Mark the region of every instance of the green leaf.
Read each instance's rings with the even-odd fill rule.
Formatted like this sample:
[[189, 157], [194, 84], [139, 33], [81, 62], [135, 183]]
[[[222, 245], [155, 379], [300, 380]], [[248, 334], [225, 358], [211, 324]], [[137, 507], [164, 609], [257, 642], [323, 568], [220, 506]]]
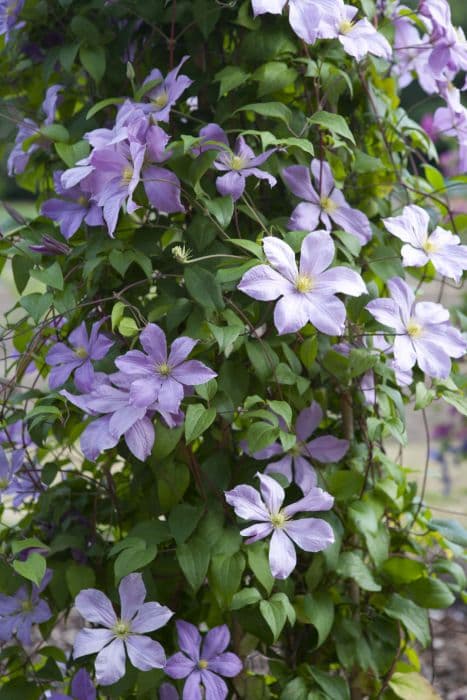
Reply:
[[78, 160], [85, 158], [89, 154], [90, 146], [87, 141], [82, 140], [72, 144], [58, 142], [54, 144], [55, 149], [60, 158], [64, 161], [66, 165], [70, 168], [74, 166]]
[[30, 274], [32, 278], [36, 279], [45, 284], [55, 289], [63, 290], [64, 286], [64, 281], [61, 268], [58, 262], [55, 262], [47, 268], [41, 270], [37, 269], [32, 270]]
[[247, 440], [249, 448], [251, 452], [256, 452], [261, 450], [273, 443], [277, 438], [279, 434], [279, 428], [273, 426], [269, 423], [261, 421], [250, 424], [247, 433]]
[[204, 268], [198, 265], [190, 265], [185, 268], [184, 275], [185, 283], [187, 290], [192, 298], [208, 310], [222, 310], [225, 305], [222, 296], [222, 291], [219, 283], [211, 272]]
[[140, 331], [133, 317], [123, 317], [118, 325], [118, 330], [121, 335], [125, 337], [131, 337], [135, 335]]
[[157, 430], [157, 439], [154, 446], [153, 451], [154, 458], [159, 461], [164, 459], [173, 452], [179, 442], [183, 432], [183, 425], [175, 428], [169, 428], [161, 422], [158, 422], [156, 432]]
[[20, 297], [20, 305], [26, 310], [33, 320], [37, 323], [50, 307], [52, 302], [52, 294], [50, 293], [43, 294], [37, 293], [33, 293]]
[[194, 536], [189, 542], [178, 545], [176, 553], [177, 559], [184, 574], [187, 580], [195, 593], [198, 590], [205, 578], [209, 567], [210, 553], [208, 545], [202, 538]]
[[442, 581], [432, 577], [427, 578], [420, 578], [406, 586], [405, 592], [415, 603], [421, 607], [431, 609], [442, 609], [451, 606], [455, 601], [455, 596], [446, 584]]
[[382, 569], [384, 573], [392, 579], [396, 584], [405, 584], [416, 580], [425, 575], [427, 570], [424, 564], [415, 560], [399, 556], [393, 556], [384, 563]]
[[88, 120], [100, 111], [106, 107], [111, 105], [115, 106], [123, 103], [125, 98], [117, 97], [111, 97], [99, 101], [89, 109], [86, 115], [86, 120]]
[[272, 61], [261, 65], [252, 75], [252, 80], [259, 82], [258, 91], [258, 97], [262, 97], [271, 93], [279, 91], [286, 87], [293, 84], [298, 75], [297, 71], [286, 64], [287, 63]]
[[21, 255], [14, 255], [11, 262], [14, 281], [19, 294], [22, 294], [30, 278], [30, 271], [33, 263], [32, 263], [31, 259]]
[[332, 133], [330, 134], [341, 136], [351, 141], [355, 146], [355, 139], [344, 118], [340, 115], [324, 111], [319, 111], [308, 118], [308, 122], [319, 126], [326, 129]]
[[298, 677], [287, 683], [280, 695], [280, 700], [309, 700], [309, 696], [307, 686], [303, 678]]
[[228, 242], [249, 252], [253, 254], [257, 258], [263, 262], [264, 260], [264, 256], [262, 247], [257, 243], [247, 239], [239, 239], [231, 238]]
[[171, 511], [168, 517], [168, 522], [170, 530], [177, 544], [181, 544], [186, 541], [195, 529], [201, 517], [203, 510], [203, 506], [196, 506], [185, 503], [182, 503], [175, 506]]
[[430, 640], [430, 632], [427, 612], [419, 607], [413, 602], [395, 593], [390, 598], [384, 609], [387, 615], [392, 618], [400, 621], [415, 637], [424, 647], [427, 646]]
[[160, 505], [163, 512], [170, 510], [176, 504], [181, 500], [190, 482], [190, 475], [188, 467], [185, 464], [169, 462], [165, 463], [163, 470], [159, 467], [157, 470], [158, 493]]
[[240, 111], [251, 111], [262, 116], [281, 120], [283, 122], [287, 125], [289, 125], [292, 118], [292, 113], [290, 109], [280, 102], [267, 102], [263, 103], [255, 103], [249, 104], [236, 110], [235, 114]]
[[344, 552], [340, 555], [337, 569], [337, 573], [346, 578], [351, 578], [356, 581], [361, 588], [368, 591], [381, 591], [381, 585], [376, 582], [368, 566], [363, 561], [359, 555], [353, 552]]
[[425, 408], [432, 403], [432, 402], [436, 397], [436, 392], [432, 389], [427, 388], [424, 382], [417, 382], [416, 386], [415, 409], [416, 410], [424, 409]]
[[116, 302], [112, 308], [111, 315], [111, 324], [112, 332], [118, 326], [123, 317], [125, 311], [126, 305], [122, 302], [118, 301], [120, 302]]
[[209, 579], [212, 589], [221, 608], [226, 609], [230, 607], [234, 594], [238, 591], [246, 564], [244, 555], [240, 552], [236, 552], [231, 556], [219, 555], [215, 555], [212, 559]]
[[453, 543], [467, 548], [467, 530], [459, 523], [453, 520], [443, 519], [432, 519], [427, 522], [429, 529], [439, 532], [443, 537]]
[[260, 611], [262, 616], [266, 622], [272, 633], [274, 641], [277, 641], [284, 626], [287, 620], [287, 613], [281, 600], [270, 600], [270, 601], [262, 600], [260, 603]]
[[444, 391], [441, 395], [444, 400], [451, 405], [457, 409], [462, 415], [467, 416], [467, 396], [463, 395], [454, 392], [448, 391]]
[[95, 575], [93, 570], [91, 567], [72, 562], [67, 566], [65, 575], [68, 588], [73, 599], [82, 589], [95, 587]]
[[224, 96], [247, 81], [251, 74], [246, 71], [240, 66], [228, 66], [215, 74], [214, 80], [220, 83], [219, 88], [219, 97]]
[[43, 556], [36, 552], [31, 552], [25, 561], [19, 561], [17, 560], [13, 561], [13, 569], [21, 576], [31, 581], [38, 586], [39, 586], [45, 574], [46, 568], [46, 561]]
[[140, 569], [145, 567], [155, 559], [157, 555], [157, 545], [147, 545], [143, 540], [139, 540], [138, 544], [132, 546], [124, 549], [117, 557], [114, 563], [114, 571], [116, 582], [120, 581], [123, 577]]
[[325, 642], [329, 635], [333, 625], [334, 619], [334, 604], [331, 595], [326, 591], [316, 591], [305, 595], [303, 601], [303, 612], [308, 622], [314, 626], [318, 634], [318, 641], [317, 648]]
[[69, 139], [69, 132], [63, 125], [59, 124], [51, 124], [47, 125], [43, 125], [40, 129], [40, 133], [44, 136], [52, 141], [57, 142], [67, 142]]
[[269, 595], [274, 584], [274, 579], [271, 573], [269, 563], [267, 549], [263, 543], [259, 542], [248, 546], [247, 549], [248, 564], [254, 575], [258, 581], [263, 587], [268, 595]]
[[188, 443], [192, 442], [210, 427], [216, 417], [216, 410], [214, 407], [206, 408], [201, 404], [192, 404], [187, 407], [185, 422], [185, 438]]
[[317, 356], [318, 348], [318, 340], [316, 335], [306, 338], [304, 342], [300, 346], [299, 355], [302, 362], [306, 369], [310, 370], [314, 363]]
[[96, 83], [100, 82], [105, 73], [106, 65], [106, 54], [103, 46], [96, 46], [90, 47], [82, 46], [79, 53], [81, 62], [83, 66]]
[[326, 700], [350, 700], [350, 692], [346, 681], [341, 676], [332, 676], [321, 671], [313, 667], [310, 667], [311, 674], [316, 682], [326, 695]]
[[225, 196], [216, 198], [205, 202], [207, 209], [216, 219], [222, 228], [227, 228], [232, 218], [234, 210], [234, 203], [232, 198], [229, 194]]
[[289, 404], [284, 401], [272, 400], [267, 400], [267, 403], [271, 409], [276, 414], [282, 417], [286, 424], [290, 429], [292, 420], [292, 409]]
[[416, 672], [410, 672], [404, 673], [400, 672], [396, 672], [391, 675], [389, 686], [396, 695], [403, 700], [441, 700], [441, 696], [436, 691], [430, 683], [420, 674]]
[[251, 587], [253, 588], [245, 588], [241, 590], [233, 596], [230, 607], [231, 610], [237, 610], [247, 606], [252, 605], [260, 601], [262, 597], [257, 588]]
[[395, 276], [404, 276], [404, 271], [400, 259], [400, 255], [394, 249], [389, 246], [378, 246], [372, 253], [368, 263], [371, 270], [385, 282]]

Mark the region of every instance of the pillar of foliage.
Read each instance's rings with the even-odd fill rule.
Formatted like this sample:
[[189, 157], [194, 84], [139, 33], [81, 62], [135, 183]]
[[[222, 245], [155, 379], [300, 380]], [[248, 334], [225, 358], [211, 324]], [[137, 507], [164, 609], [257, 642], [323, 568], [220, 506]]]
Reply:
[[[436, 400], [467, 414], [460, 363], [467, 346], [461, 332], [465, 316], [445, 306], [446, 289], [459, 285], [467, 258], [460, 236], [467, 218], [456, 206], [466, 186], [467, 114], [461, 100], [467, 51], [462, 31], [452, 26], [447, 0], [422, 0], [414, 10], [390, 0], [231, 0], [77, 0], [1, 0], [0, 6], [3, 142], [8, 172], [34, 206], [6, 205], [11, 218], [0, 239], [0, 259], [11, 304], [1, 324], [2, 357], [0, 446], [0, 698], [103, 698], [339, 700], [370, 698], [424, 700], [439, 697], [420, 673], [419, 651], [430, 644], [429, 609], [449, 607], [466, 585], [459, 558], [467, 535], [457, 523], [431, 511], [423, 501], [429, 459], [403, 463], [406, 407], [414, 408], [429, 437], [425, 408]], [[422, 128], [404, 106], [404, 88], [417, 79], [437, 108]], [[447, 174], [439, 169], [438, 151], [452, 147]], [[414, 471], [424, 474], [417, 488]]]

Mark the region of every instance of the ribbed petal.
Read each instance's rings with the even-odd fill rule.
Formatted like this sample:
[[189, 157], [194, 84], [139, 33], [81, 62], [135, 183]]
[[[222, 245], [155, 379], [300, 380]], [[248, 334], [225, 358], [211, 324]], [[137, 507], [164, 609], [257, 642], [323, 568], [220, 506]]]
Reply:
[[321, 551], [334, 542], [334, 534], [331, 526], [324, 520], [317, 518], [307, 518], [288, 522], [283, 526], [285, 531], [294, 542], [303, 550], [309, 552], [316, 552]]
[[268, 265], [264, 265], [260, 264], [248, 270], [243, 276], [237, 287], [242, 292], [255, 299], [262, 301], [268, 301], [277, 299], [281, 295], [291, 294], [295, 292], [295, 288], [290, 281], [285, 278], [278, 272]]
[[132, 631], [139, 634], [153, 631], [159, 629], [167, 624], [168, 620], [175, 614], [168, 607], [163, 606], [156, 602], [150, 602], [142, 604], [132, 623]]
[[263, 239], [263, 246], [265, 254], [272, 267], [278, 271], [281, 275], [294, 285], [298, 276], [298, 271], [295, 259], [295, 254], [291, 247], [284, 241], [278, 238], [272, 236], [268, 236]]
[[141, 419], [136, 421], [125, 433], [125, 441], [129, 449], [139, 460], [144, 461], [148, 458], [151, 453], [155, 439], [155, 430], [152, 422], [148, 417], [144, 417]]
[[183, 336], [183, 337], [178, 338], [172, 343], [168, 359], [168, 366], [175, 367], [185, 361], [187, 357], [199, 341], [188, 337]]
[[300, 275], [308, 275], [313, 278], [319, 275], [319, 279], [332, 262], [335, 252], [335, 247], [330, 234], [322, 229], [309, 234], [302, 242], [300, 261]]
[[204, 638], [201, 651], [200, 658], [209, 661], [219, 654], [220, 654], [226, 649], [230, 642], [230, 632], [226, 624], [217, 626], [208, 631]]
[[339, 461], [345, 454], [349, 447], [349, 442], [346, 440], [339, 439], [329, 435], [326, 435], [312, 440], [306, 444], [306, 450], [310, 456], [318, 461], [326, 463]]
[[115, 635], [110, 629], [86, 629], [81, 630], [77, 635], [75, 639], [73, 651], [73, 656], [75, 659], [84, 656], [97, 653], [114, 639]]
[[157, 325], [150, 322], [145, 328], [140, 335], [140, 342], [146, 353], [158, 364], [165, 363], [167, 360], [167, 346], [165, 332]]
[[186, 678], [196, 667], [196, 663], [181, 652], [178, 652], [169, 658], [164, 669], [166, 674], [172, 678], [178, 679], [181, 678]]
[[106, 595], [99, 590], [90, 588], [80, 591], [75, 600], [75, 606], [84, 619], [95, 624], [99, 624], [105, 627], [110, 628], [116, 624], [117, 620], [114, 610], [110, 601]]
[[163, 668], [166, 662], [165, 652], [161, 644], [143, 635], [130, 635], [125, 641], [126, 649], [131, 663], [137, 668], [142, 671], [148, 671], [154, 668]]
[[247, 485], [240, 485], [229, 491], [225, 492], [225, 496], [227, 503], [233, 507], [238, 517], [247, 520], [257, 520], [263, 522], [269, 522], [269, 514], [262, 500], [258, 491], [251, 486]]
[[271, 572], [274, 578], [281, 579], [287, 578], [292, 572], [296, 565], [296, 554], [294, 545], [291, 539], [287, 536], [283, 530], [276, 529], [273, 533], [270, 544], [269, 555], [269, 561]]
[[260, 482], [260, 491], [264, 502], [269, 512], [273, 514], [277, 514], [281, 508], [285, 498], [285, 494], [284, 490], [277, 481], [268, 475], [257, 473], [256, 475]]
[[190, 674], [185, 683], [183, 691], [183, 700], [202, 700], [202, 693], [200, 684], [201, 680], [201, 673], [196, 670]]
[[205, 690], [205, 697], [214, 700], [224, 700], [227, 698], [228, 690], [226, 684], [221, 677], [211, 672], [208, 670], [201, 670], [201, 680]]
[[[119, 587], [119, 593], [121, 605], [121, 616], [124, 621], [131, 621], [143, 604], [146, 596], [146, 590], [141, 573], [133, 573], [124, 577], [121, 581]], [[132, 625], [132, 630], [135, 631], [133, 627]]]
[[125, 674], [125, 650], [123, 642], [119, 639], [115, 639], [110, 644], [99, 652], [95, 661], [96, 679], [99, 684], [104, 685], [111, 685], [121, 679]]

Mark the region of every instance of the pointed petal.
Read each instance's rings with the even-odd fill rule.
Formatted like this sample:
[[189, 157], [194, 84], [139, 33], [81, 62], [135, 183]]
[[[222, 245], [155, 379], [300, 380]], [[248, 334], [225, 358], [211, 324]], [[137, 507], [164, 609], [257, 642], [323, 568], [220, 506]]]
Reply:
[[300, 266], [300, 275], [321, 276], [326, 269], [331, 265], [335, 252], [335, 247], [330, 234], [322, 229], [309, 234], [305, 238], [302, 243], [301, 249]]
[[95, 624], [100, 624], [107, 628], [111, 628], [116, 624], [117, 620], [114, 610], [110, 601], [106, 595], [97, 589], [83, 589], [77, 596], [75, 600], [75, 606], [84, 619]]
[[283, 530], [276, 529], [273, 533], [270, 544], [269, 555], [269, 564], [273, 577], [279, 579], [286, 579], [292, 572], [296, 565], [296, 554], [294, 545], [291, 539], [287, 536]]
[[163, 668], [166, 662], [166, 658], [164, 650], [161, 644], [144, 635], [130, 635], [125, 641], [125, 645], [130, 661], [135, 667], [142, 671], [148, 671], [155, 668]]
[[167, 346], [165, 333], [159, 326], [153, 323], [149, 323], [145, 328], [140, 335], [140, 342], [145, 351], [156, 363], [160, 364], [167, 361]]
[[295, 292], [295, 287], [285, 278], [278, 272], [268, 265], [264, 265], [260, 264], [252, 268], [245, 273], [237, 287], [242, 292], [255, 299], [262, 301], [268, 301], [273, 300], [284, 294], [290, 294]]
[[316, 552], [321, 551], [333, 543], [335, 539], [332, 527], [324, 520], [317, 518], [307, 518], [299, 520], [287, 522], [284, 527], [285, 531], [294, 542], [298, 546], [305, 551], [310, 552]]
[[295, 259], [295, 254], [290, 246], [284, 241], [278, 238], [272, 236], [268, 236], [263, 239], [263, 246], [265, 254], [272, 267], [276, 270], [287, 280], [294, 285], [298, 276], [298, 271]]
[[204, 638], [200, 657], [205, 660], [209, 661], [215, 656], [222, 653], [227, 647], [230, 642], [230, 632], [226, 624], [217, 626], [208, 631]]
[[194, 671], [196, 667], [196, 663], [181, 652], [178, 652], [169, 658], [164, 669], [165, 673], [170, 677], [176, 679], [185, 678]]
[[287, 186], [292, 192], [296, 196], [300, 199], [311, 202], [315, 204], [319, 204], [319, 198], [313, 187], [311, 182], [310, 171], [306, 166], [295, 165], [285, 168], [282, 172], [282, 176]]
[[121, 581], [119, 587], [119, 593], [121, 605], [121, 618], [127, 621], [131, 620], [143, 604], [146, 596], [146, 590], [141, 573], [133, 573], [124, 577]]
[[312, 203], [302, 202], [294, 209], [287, 225], [289, 230], [304, 231], [315, 231], [319, 221], [321, 212], [320, 205]]
[[76, 659], [91, 654], [97, 653], [115, 637], [114, 633], [108, 629], [90, 629], [86, 628], [79, 631], [75, 639], [73, 650], [73, 657]]
[[295, 426], [298, 440], [304, 441], [310, 437], [319, 425], [323, 417], [323, 412], [320, 405], [316, 401], [312, 401], [310, 407], [302, 410], [297, 418]]
[[99, 684], [104, 685], [111, 685], [121, 679], [125, 674], [125, 650], [123, 642], [119, 639], [115, 639], [110, 644], [102, 649], [98, 654], [95, 661], [96, 679]]
[[331, 462], [337, 462], [343, 457], [349, 448], [349, 444], [347, 440], [339, 439], [329, 435], [319, 437], [307, 443], [306, 449], [312, 458], [324, 463]]
[[281, 508], [282, 505], [285, 498], [285, 494], [284, 490], [276, 480], [269, 476], [258, 472], [256, 475], [260, 481], [260, 492], [270, 514], [277, 514]]
[[287, 517], [291, 517], [297, 513], [302, 512], [326, 511], [333, 507], [334, 498], [329, 494], [320, 488], [313, 488], [301, 499], [298, 501], [285, 507], [284, 512]]
[[133, 620], [131, 630], [136, 633], [140, 634], [153, 631], [159, 629], [167, 624], [168, 620], [175, 614], [168, 607], [163, 606], [156, 602], [150, 602], [142, 604]]
[[224, 493], [227, 503], [233, 507], [238, 517], [247, 520], [256, 520], [264, 522], [269, 522], [270, 518], [267, 510], [258, 491], [251, 486], [247, 485], [240, 485], [229, 491]]

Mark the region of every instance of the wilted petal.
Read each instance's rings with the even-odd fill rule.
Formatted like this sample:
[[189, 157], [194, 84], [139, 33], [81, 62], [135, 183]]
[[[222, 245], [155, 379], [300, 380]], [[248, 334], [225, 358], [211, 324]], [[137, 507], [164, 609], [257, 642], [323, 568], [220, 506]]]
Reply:
[[297, 545], [306, 552], [316, 552], [321, 551], [334, 542], [334, 534], [331, 526], [324, 520], [317, 518], [307, 518], [299, 520], [286, 522], [284, 530]]
[[292, 572], [296, 565], [296, 554], [294, 545], [291, 539], [287, 536], [283, 530], [276, 529], [273, 533], [270, 544], [269, 555], [269, 564], [273, 577], [279, 579], [286, 579]]
[[111, 685], [121, 679], [125, 674], [125, 650], [123, 642], [119, 639], [115, 639], [110, 644], [99, 652], [95, 661], [96, 679], [99, 684], [104, 685]]
[[163, 668], [166, 662], [165, 652], [161, 644], [153, 640], [146, 636], [140, 635], [130, 635], [125, 641], [126, 649], [131, 663], [137, 668], [143, 671], [148, 671], [154, 668]]

